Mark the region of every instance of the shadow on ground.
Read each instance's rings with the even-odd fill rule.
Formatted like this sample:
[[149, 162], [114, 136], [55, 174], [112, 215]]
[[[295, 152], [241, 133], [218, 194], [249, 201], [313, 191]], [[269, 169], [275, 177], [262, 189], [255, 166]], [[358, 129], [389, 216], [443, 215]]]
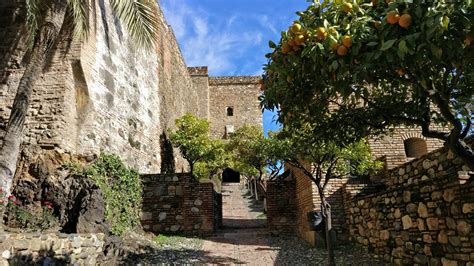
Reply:
[[153, 265], [160, 264], [168, 265], [199, 264], [197, 265], [206, 264], [244, 264], [244, 263], [236, 259], [230, 257], [217, 255], [213, 255], [207, 252], [201, 250], [184, 248], [176, 250], [177, 249], [156, 249], [148, 247], [142, 254], [128, 254], [120, 260], [120, 265], [135, 265], [139, 264], [146, 265]]

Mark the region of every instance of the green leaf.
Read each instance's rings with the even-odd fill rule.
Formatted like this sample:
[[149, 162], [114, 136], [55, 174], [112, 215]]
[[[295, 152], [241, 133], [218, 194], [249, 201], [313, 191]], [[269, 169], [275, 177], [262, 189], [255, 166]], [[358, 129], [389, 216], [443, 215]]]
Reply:
[[379, 43], [377, 42], [371, 42], [367, 43], [367, 46], [371, 46], [370, 47], [379, 45]]
[[405, 40], [401, 40], [398, 45], [398, 49], [397, 53], [399, 57], [403, 60], [405, 57], [405, 56], [408, 52], [409, 51], [407, 45], [406, 47], [406, 42]]
[[389, 49], [394, 45], [397, 40], [395, 39], [391, 40], [390, 40], [382, 43], [382, 45], [380, 49], [381, 51], [385, 51]]
[[275, 49], [277, 47], [275, 43], [274, 42], [270, 40], [269, 43], [269, 47], [273, 49]]

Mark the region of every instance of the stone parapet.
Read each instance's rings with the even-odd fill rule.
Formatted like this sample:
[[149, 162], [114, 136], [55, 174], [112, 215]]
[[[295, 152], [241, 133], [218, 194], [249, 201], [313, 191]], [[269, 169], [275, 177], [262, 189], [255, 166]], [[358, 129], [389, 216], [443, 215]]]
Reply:
[[[239, 85], [254, 84], [258, 84], [261, 78], [262, 77], [256, 76], [231, 76], [233, 77], [225, 76], [215, 76], [209, 78], [209, 84], [212, 85]], [[239, 87], [228, 87], [230, 89], [237, 88]]]
[[0, 260], [0, 264], [27, 265], [33, 264], [46, 265], [52, 264], [55, 265], [95, 265], [99, 263], [103, 254], [105, 234], [73, 234], [51, 233], [10, 233], [4, 232], [0, 234], [0, 249], [1, 255]]

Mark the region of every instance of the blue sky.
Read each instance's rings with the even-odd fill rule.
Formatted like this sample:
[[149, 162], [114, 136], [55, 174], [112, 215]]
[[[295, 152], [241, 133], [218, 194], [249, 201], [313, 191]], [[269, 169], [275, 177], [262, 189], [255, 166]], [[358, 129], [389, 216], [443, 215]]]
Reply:
[[[307, 0], [159, 0], [167, 21], [172, 27], [177, 38], [188, 66], [208, 66], [210, 75], [214, 76], [225, 75], [260, 75], [262, 71], [262, 65], [266, 63], [265, 54], [269, 52], [268, 40], [278, 41], [281, 31], [286, 29], [297, 17], [295, 13], [305, 9], [308, 5]], [[264, 127], [265, 131], [277, 129], [277, 125], [273, 123], [274, 113], [264, 111]]]

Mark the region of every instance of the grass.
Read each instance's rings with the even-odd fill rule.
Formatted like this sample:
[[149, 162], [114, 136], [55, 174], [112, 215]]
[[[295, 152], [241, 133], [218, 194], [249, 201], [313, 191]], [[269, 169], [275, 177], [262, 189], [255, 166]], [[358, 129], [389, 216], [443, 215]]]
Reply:
[[164, 235], [160, 234], [154, 238], [155, 243], [159, 246], [163, 248], [170, 249], [201, 249], [202, 245], [202, 239], [195, 237], [190, 237], [175, 235]]

